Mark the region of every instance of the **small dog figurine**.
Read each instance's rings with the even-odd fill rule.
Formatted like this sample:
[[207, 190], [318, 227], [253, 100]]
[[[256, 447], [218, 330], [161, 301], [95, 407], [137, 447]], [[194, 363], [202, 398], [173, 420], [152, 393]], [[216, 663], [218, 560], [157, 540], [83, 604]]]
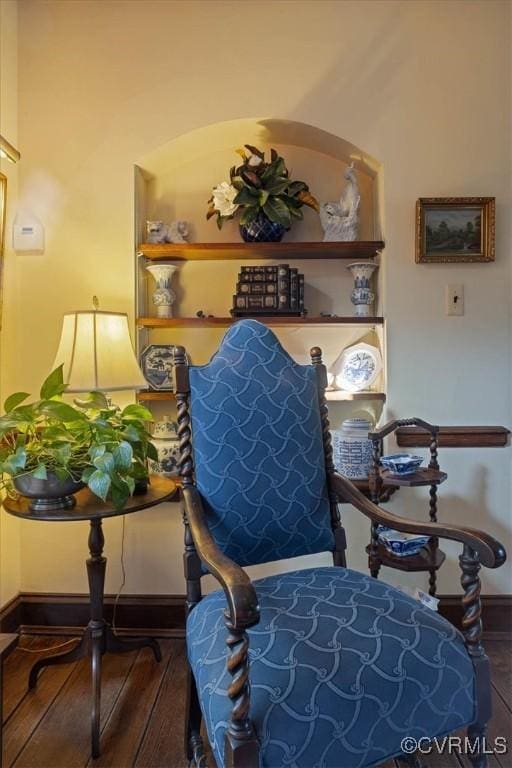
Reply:
[[168, 225], [161, 221], [146, 221], [147, 235], [147, 242], [155, 244], [164, 243], [185, 243], [189, 234], [187, 222], [183, 221], [175, 221]]

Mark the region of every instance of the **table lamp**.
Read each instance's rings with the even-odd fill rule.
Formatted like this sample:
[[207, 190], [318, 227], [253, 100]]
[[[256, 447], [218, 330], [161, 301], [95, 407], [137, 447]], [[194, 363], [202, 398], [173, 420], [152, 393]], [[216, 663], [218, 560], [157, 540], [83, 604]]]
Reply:
[[98, 302], [94, 296], [94, 311], [78, 311], [64, 315], [60, 341], [53, 369], [63, 364], [64, 381], [68, 392], [111, 391], [141, 389], [148, 386], [139, 366], [131, 343], [127, 314], [102, 311], [97, 310]]

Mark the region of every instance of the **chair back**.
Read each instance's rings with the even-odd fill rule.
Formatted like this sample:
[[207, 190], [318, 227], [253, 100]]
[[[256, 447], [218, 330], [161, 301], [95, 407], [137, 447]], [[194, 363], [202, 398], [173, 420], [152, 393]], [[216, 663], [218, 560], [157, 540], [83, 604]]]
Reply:
[[251, 565], [334, 549], [327, 484], [316, 365], [298, 365], [282, 347], [275, 335], [264, 325], [252, 319], [244, 319], [232, 326], [225, 335], [218, 350], [206, 366], [189, 366], [190, 410], [195, 481], [203, 501], [210, 531], [223, 552], [241, 565]]

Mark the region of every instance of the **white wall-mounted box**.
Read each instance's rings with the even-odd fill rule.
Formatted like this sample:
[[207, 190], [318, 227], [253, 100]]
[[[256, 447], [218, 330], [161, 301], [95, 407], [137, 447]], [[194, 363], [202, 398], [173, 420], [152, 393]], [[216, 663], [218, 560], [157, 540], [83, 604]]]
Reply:
[[13, 247], [15, 251], [44, 252], [44, 229], [41, 223], [35, 219], [30, 218], [22, 221], [17, 221], [13, 226]]

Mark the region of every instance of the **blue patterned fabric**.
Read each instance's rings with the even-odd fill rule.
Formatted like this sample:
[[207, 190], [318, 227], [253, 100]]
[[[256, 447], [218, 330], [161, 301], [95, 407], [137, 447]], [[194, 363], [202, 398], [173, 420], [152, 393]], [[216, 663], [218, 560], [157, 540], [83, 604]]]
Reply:
[[[249, 631], [250, 645], [251, 715], [261, 744], [261, 768], [357, 768], [372, 766], [400, 753], [400, 741], [406, 736], [417, 738], [444, 735], [474, 720], [473, 667], [459, 632], [439, 615], [389, 585], [352, 570], [328, 567], [287, 573], [254, 581], [261, 605], [261, 622]], [[205, 597], [192, 611], [187, 622], [188, 653], [198, 690], [209, 738], [219, 768], [223, 767], [224, 735], [232, 707], [226, 691], [231, 678], [226, 669], [227, 647], [223, 613], [226, 603], [223, 592], [214, 592]]]
[[330, 550], [334, 547], [327, 493], [316, 375], [313, 365], [298, 365], [289, 356], [269, 329], [255, 320], [243, 320], [229, 328], [218, 351], [208, 365], [190, 368], [192, 432], [197, 486], [202, 496], [211, 533], [223, 551], [242, 566]]

